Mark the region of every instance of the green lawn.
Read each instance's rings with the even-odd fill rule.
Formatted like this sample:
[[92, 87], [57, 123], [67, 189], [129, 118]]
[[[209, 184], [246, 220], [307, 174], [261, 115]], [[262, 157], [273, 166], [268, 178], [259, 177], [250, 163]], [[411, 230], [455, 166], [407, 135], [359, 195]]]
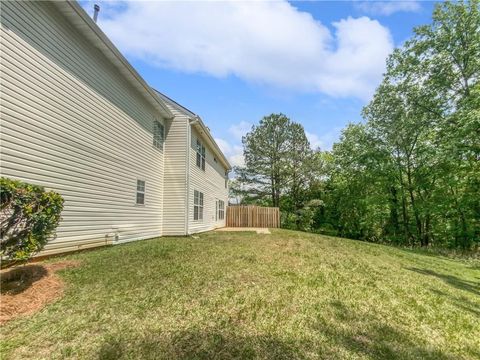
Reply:
[[137, 359], [229, 359], [233, 358], [288, 359], [302, 358], [311, 359], [476, 359], [480, 358], [480, 263], [454, 260], [378, 245], [278, 229], [270, 235], [258, 235], [254, 233], [205, 233], [196, 238], [162, 238], [80, 253], [65, 257], [81, 261], [81, 266], [59, 272], [67, 285], [66, 296], [34, 315], [7, 323], [1, 330], [1, 359], [58, 358]]

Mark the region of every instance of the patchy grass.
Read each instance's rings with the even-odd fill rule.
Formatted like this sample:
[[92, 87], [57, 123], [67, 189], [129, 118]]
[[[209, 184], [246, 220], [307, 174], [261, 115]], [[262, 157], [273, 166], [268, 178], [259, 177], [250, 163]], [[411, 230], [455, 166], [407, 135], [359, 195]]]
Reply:
[[231, 359], [235, 358], [288, 359], [347, 359], [469, 359], [480, 358], [480, 272], [478, 264], [411, 252], [385, 246], [278, 229], [268, 236], [251, 233], [206, 233], [197, 238], [162, 238], [72, 255], [64, 259], [80, 261], [81, 267], [58, 271], [67, 286], [63, 298], [34, 315], [8, 322], [1, 329], [1, 359], [53, 358], [144, 359]]

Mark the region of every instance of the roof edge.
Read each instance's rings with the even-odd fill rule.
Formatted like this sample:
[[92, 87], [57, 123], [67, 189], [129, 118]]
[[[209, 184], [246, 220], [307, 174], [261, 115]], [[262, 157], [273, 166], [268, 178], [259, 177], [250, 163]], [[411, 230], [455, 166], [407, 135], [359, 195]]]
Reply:
[[217, 156], [219, 157], [223, 164], [229, 171], [233, 168], [224, 154], [211, 134], [210, 130], [205, 124], [199, 115], [198, 115], [184, 106], [180, 104], [166, 95], [157, 90], [153, 88], [152, 89], [159, 97], [163, 101], [168, 102], [172, 106], [190, 118], [190, 125], [194, 125], [195, 120], [196, 122], [197, 120], [201, 131], [204, 133], [207, 140]]
[[[170, 118], [174, 116], [167, 107], [158, 98], [147, 83], [115, 46], [96, 23], [90, 17], [77, 1], [73, 0], [55, 1], [52, 2], [63, 15], [69, 19], [71, 24], [89, 40], [94, 42], [94, 46], [100, 50], [121, 72], [138, 91], [166, 118]], [[74, 22], [75, 18], [80, 19], [84, 26], [80, 26], [80, 22]]]
[[189, 116], [193, 118], [197, 117], [198, 115], [184, 106], [174, 100], [168, 96], [164, 94], [152, 87], [151, 87], [154, 92], [164, 101], [169, 103], [178, 110], [185, 114], [185, 115]]
[[[224, 154], [211, 134], [209, 129], [204, 123], [202, 119], [198, 116], [192, 121], [198, 123], [200, 128], [206, 136], [207, 139], [213, 149], [216, 153], [218, 155], [220, 155], [221, 160], [228, 171], [229, 171], [233, 168]], [[195, 125], [192, 122], [191, 123], [191, 125]]]

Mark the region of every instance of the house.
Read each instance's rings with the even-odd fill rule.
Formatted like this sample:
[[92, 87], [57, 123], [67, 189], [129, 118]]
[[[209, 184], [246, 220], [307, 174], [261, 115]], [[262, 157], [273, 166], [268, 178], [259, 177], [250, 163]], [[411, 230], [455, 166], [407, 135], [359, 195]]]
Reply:
[[57, 237], [49, 242], [43, 251], [44, 255], [110, 244], [170, 235], [186, 235], [224, 226], [228, 191], [228, 172], [231, 167], [199, 116], [150, 87], [121, 54], [95, 23], [76, 2], [3, 2], [1, 14], [1, 159], [0, 168], [2, 176], [41, 185], [61, 193], [65, 200], [63, 219], [57, 230]]

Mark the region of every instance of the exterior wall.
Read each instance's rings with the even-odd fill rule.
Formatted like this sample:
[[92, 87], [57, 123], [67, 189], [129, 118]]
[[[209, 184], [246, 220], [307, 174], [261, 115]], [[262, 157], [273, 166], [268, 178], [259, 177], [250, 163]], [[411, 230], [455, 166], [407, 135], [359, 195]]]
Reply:
[[[103, 244], [107, 240], [117, 237], [119, 242], [162, 236], [164, 152], [152, 146], [153, 119], [162, 121], [157, 112], [122, 76], [120, 72], [63, 17], [52, 4], [35, 2], [3, 2], [1, 14], [1, 175], [45, 186], [62, 194], [65, 200], [63, 219], [57, 231], [57, 238], [49, 242], [43, 254], [66, 251]], [[145, 206], [135, 205], [137, 179], [146, 180]]]
[[[189, 184], [188, 201], [189, 233], [193, 233], [206, 231], [225, 226], [225, 219], [216, 221], [215, 218], [215, 200], [223, 200], [226, 208], [228, 201], [228, 190], [225, 186], [225, 173], [226, 169], [221, 165], [219, 160], [214, 161], [215, 156], [212, 151], [205, 143], [202, 139], [199, 133], [194, 127], [190, 126], [191, 132], [189, 158], [190, 162], [189, 167]], [[194, 220], [194, 189], [204, 193], [204, 201], [203, 220]], [[206, 163], [204, 171], [196, 165], [196, 141], [198, 137], [206, 148]]]
[[186, 173], [188, 138], [188, 117], [167, 103], [167, 106], [174, 115], [174, 119], [166, 122], [165, 135], [166, 133], [165, 150], [164, 200], [163, 235], [186, 235], [187, 231], [186, 226], [186, 194], [187, 190]]

